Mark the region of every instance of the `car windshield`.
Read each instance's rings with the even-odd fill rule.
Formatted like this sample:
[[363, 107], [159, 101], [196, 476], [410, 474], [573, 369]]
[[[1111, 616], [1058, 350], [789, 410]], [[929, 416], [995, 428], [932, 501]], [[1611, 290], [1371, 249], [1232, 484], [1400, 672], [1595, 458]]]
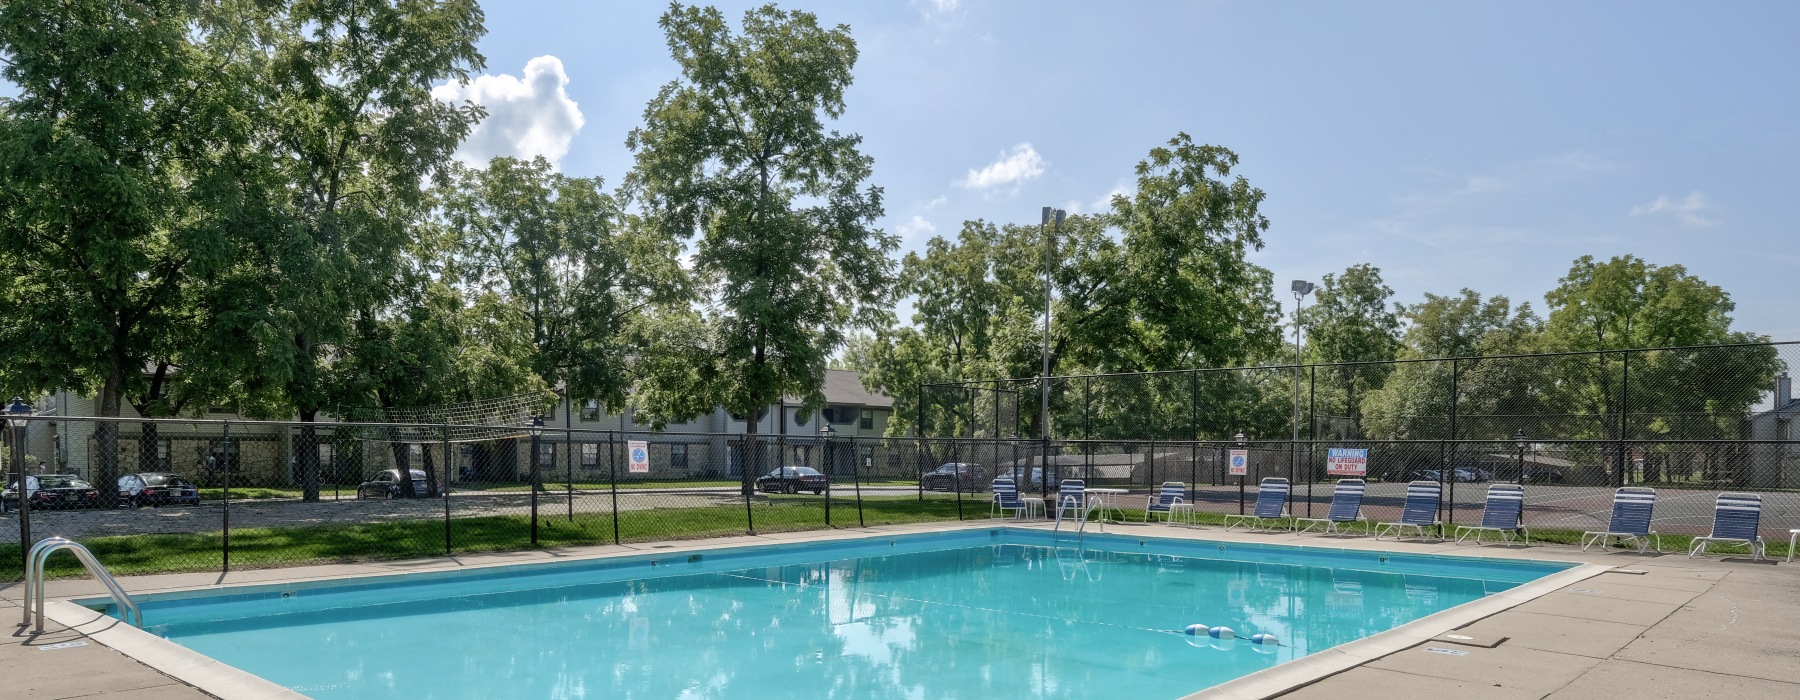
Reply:
[[426, 475], [423, 470], [415, 469], [411, 469], [410, 474], [412, 479], [418, 481], [422, 481], [426, 479]]
[[78, 485], [78, 487], [86, 486], [84, 482], [80, 482], [70, 477], [51, 475], [39, 477], [39, 488], [50, 489], [65, 488]]
[[169, 485], [170, 475], [160, 474], [145, 474], [143, 478], [147, 486], [162, 486]]
[[820, 475], [820, 472], [810, 468], [804, 467], [795, 467], [793, 468], [789, 468], [792, 474], [800, 476], [809, 476]]

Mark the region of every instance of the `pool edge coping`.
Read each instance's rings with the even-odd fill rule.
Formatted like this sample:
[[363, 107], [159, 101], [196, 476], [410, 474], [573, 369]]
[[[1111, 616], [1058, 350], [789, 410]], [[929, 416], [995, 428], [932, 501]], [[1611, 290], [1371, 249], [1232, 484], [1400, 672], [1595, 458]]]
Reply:
[[[1570, 585], [1619, 567], [1582, 562], [1497, 593], [1443, 610], [1382, 632], [1335, 646], [1183, 696], [1179, 700], [1243, 700], [1272, 697], [1321, 681], [1525, 603]], [[46, 617], [173, 678], [221, 698], [280, 698], [284, 700], [310, 700], [309, 696], [227, 664], [86, 606], [83, 601], [111, 600], [108, 595], [71, 596], [45, 604]], [[699, 549], [731, 549], [908, 535], [1004, 529], [1044, 532], [1038, 528], [979, 522], [935, 529], [910, 529], [898, 532], [864, 528], [817, 537], [812, 533], [770, 542], [728, 543], [702, 539], [659, 550], [604, 551], [557, 561], [499, 562], [424, 571], [300, 577], [290, 580], [184, 587], [147, 594], [149, 599], [172, 599], [215, 594], [222, 590], [258, 591], [283, 589], [295, 584], [386, 579], [429, 579], [507, 567], [538, 568], [605, 559], [663, 555]], [[1555, 560], [1499, 558], [1430, 552], [1405, 552], [1419, 556], [1561, 564]], [[1187, 536], [1149, 535], [1173, 539], [1204, 540], [1203, 530], [1181, 530]], [[1307, 544], [1281, 543], [1267, 546], [1309, 549]]]
[[1257, 700], [1274, 697], [1310, 685], [1392, 654], [1423, 644], [1446, 633], [1511, 609], [1573, 584], [1618, 568], [1602, 564], [1584, 563], [1539, 578], [1504, 591], [1446, 609], [1379, 633], [1332, 647], [1183, 696], [1180, 700]]

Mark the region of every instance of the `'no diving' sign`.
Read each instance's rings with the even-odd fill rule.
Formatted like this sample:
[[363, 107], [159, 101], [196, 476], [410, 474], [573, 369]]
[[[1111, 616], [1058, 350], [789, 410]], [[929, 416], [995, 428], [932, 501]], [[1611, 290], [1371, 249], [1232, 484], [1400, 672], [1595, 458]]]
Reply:
[[628, 472], [633, 473], [649, 473], [649, 461], [647, 441], [628, 441], [629, 465]]
[[1247, 468], [1248, 454], [1247, 450], [1231, 450], [1229, 457], [1228, 475], [1247, 475]]

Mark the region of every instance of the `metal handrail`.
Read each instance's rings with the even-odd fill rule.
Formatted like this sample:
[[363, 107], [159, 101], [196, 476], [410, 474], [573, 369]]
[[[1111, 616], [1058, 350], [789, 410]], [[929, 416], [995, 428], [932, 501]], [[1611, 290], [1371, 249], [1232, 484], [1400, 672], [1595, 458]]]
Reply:
[[26, 564], [23, 604], [24, 617], [23, 624], [32, 625], [35, 605], [35, 634], [44, 632], [45, 584], [44, 568], [48, 557], [57, 551], [66, 550], [73, 552], [89, 573], [106, 586], [116, 604], [120, 606], [122, 620], [139, 628], [143, 627], [143, 612], [91, 552], [85, 546], [63, 537], [51, 537], [36, 544], [29, 553]]

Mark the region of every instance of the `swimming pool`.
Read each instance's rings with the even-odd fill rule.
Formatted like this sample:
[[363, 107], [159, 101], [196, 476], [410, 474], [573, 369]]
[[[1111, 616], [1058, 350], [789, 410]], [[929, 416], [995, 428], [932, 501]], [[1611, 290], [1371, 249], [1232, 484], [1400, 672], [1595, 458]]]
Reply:
[[[1562, 564], [1107, 535], [1057, 539], [1043, 531], [1001, 528], [629, 557], [486, 570], [323, 582], [142, 599], [149, 632], [314, 698], [1054, 698], [1112, 697], [1175, 698], [1424, 617], [1565, 569]], [[1272, 633], [1280, 647], [1182, 634], [1192, 624], [1230, 627], [1241, 637]]]

